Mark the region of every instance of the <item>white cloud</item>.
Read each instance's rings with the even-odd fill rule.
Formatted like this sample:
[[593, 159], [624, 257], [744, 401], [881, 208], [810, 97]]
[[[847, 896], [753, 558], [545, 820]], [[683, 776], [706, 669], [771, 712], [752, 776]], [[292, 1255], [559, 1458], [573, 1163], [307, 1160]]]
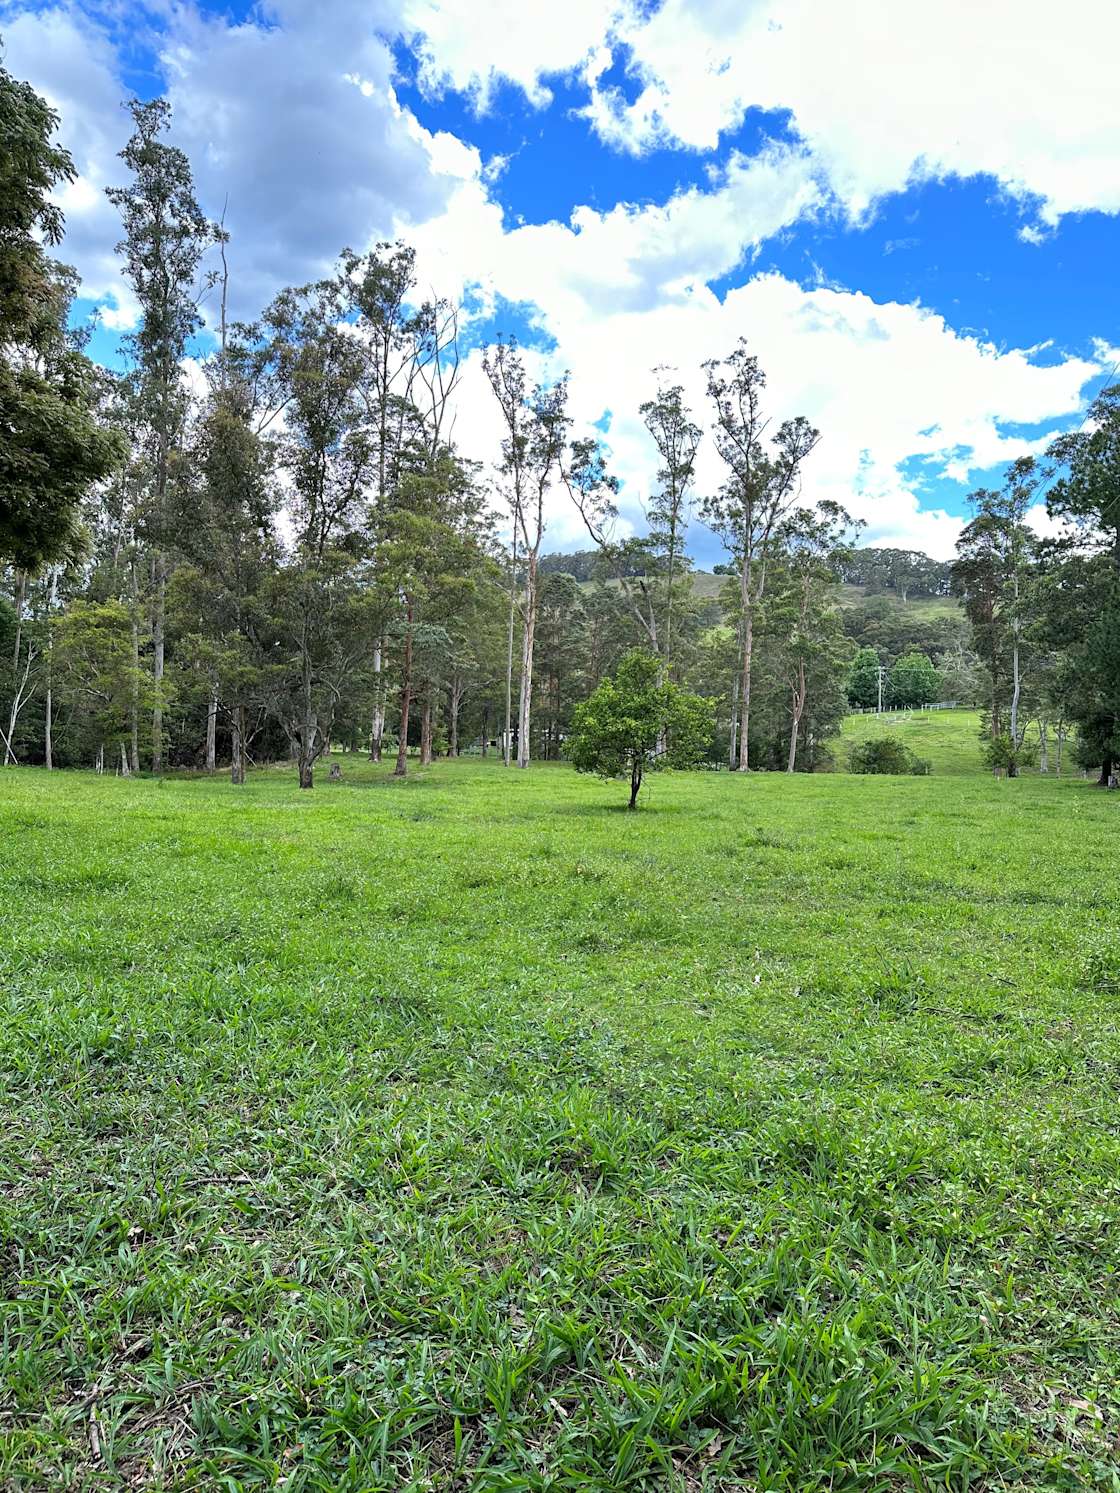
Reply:
[[[363, 245], [442, 210], [454, 185], [429, 137], [395, 99], [392, 54], [372, 29], [377, 22], [396, 25], [396, 9], [372, 7], [363, 0], [333, 0], [329, 15], [301, 0], [273, 0], [264, 13], [239, 25], [184, 5], [169, 10], [166, 25], [154, 38], [174, 120], [171, 139], [189, 153], [202, 209], [216, 218], [227, 201], [234, 313], [254, 315], [279, 287], [320, 275], [346, 243]], [[109, 298], [105, 321], [117, 329], [131, 326], [136, 311], [112, 250], [122, 230], [103, 188], [121, 180], [125, 170], [116, 157], [131, 130], [121, 103], [130, 93], [112, 37], [73, 6], [17, 13], [3, 25], [7, 67], [35, 83], [62, 115], [61, 139], [74, 154], [81, 178], [62, 195], [67, 217], [66, 255], [78, 266], [88, 295]]]
[[416, 39], [422, 84], [434, 92], [450, 87], [461, 93], [473, 93], [481, 109], [488, 106], [496, 83], [503, 80], [516, 85], [538, 107], [550, 103], [552, 95], [543, 80], [545, 75], [558, 76], [581, 68], [592, 50], [608, 29], [622, 18], [625, 1], [592, 0], [487, 0], [484, 4], [435, 0], [404, 0], [402, 31]]
[[[1036, 362], [1034, 349], [999, 350], [916, 305], [884, 304], [823, 279], [808, 290], [776, 274], [746, 278], [755, 248], [809, 216], [830, 212], [836, 188], [853, 211], [907, 177], [919, 155], [928, 170], [948, 169], [937, 108], [907, 72], [940, 55], [940, 20], [915, 33], [913, 12], [857, 0], [856, 9], [813, 7], [816, 30], [810, 38], [804, 0], [783, 5], [784, 34], [768, 31], [769, 3], [667, 4], [650, 18], [618, 20], [647, 76], [647, 107], [630, 109], [597, 93], [600, 127], [638, 145], [654, 130], [702, 147], [765, 86], [764, 103], [784, 96], [807, 144], [771, 144], [751, 159], [733, 152], [705, 187], [679, 191], [661, 204], [576, 207], [569, 220], [507, 228], [495, 191], [501, 167], [450, 133], [427, 131], [395, 98], [392, 53], [373, 31], [424, 26], [428, 77], [485, 94], [500, 73], [537, 98], [540, 77], [579, 67], [599, 79], [612, 61], [599, 5], [461, 7], [457, 0], [410, 0], [402, 23], [391, 1], [339, 0], [328, 16], [301, 0], [274, 0], [266, 14], [240, 24], [178, 6], [160, 32], [160, 61], [175, 114], [175, 138], [191, 155], [204, 208], [216, 215], [227, 195], [237, 309], [254, 314], [279, 286], [317, 275], [342, 247], [404, 233], [419, 247], [423, 280], [445, 293], [479, 296], [483, 314], [502, 299], [522, 305], [556, 348], [526, 353], [535, 375], [572, 371], [572, 412], [583, 430], [611, 411], [608, 439], [629, 522], [638, 523], [656, 461], [637, 408], [653, 389], [652, 367], [673, 364], [705, 426], [701, 365], [746, 335], [768, 371], [774, 416], [806, 413], [825, 435], [806, 471], [806, 498], [835, 498], [868, 524], [867, 539], [950, 553], [961, 521], [922, 502], [937, 478], [963, 480], [1045, 443], [1002, 434], [1005, 422], [1048, 425], [1077, 410], [1083, 385], [1111, 360], [1102, 343], [1092, 357]], [[64, 197], [70, 223], [65, 253], [79, 264], [89, 294], [108, 297], [115, 325], [127, 324], [132, 312], [111, 249], [120, 232], [102, 188], [121, 177], [115, 155], [127, 133], [121, 63], [109, 36], [69, 7], [16, 14], [5, 26], [8, 66], [35, 82], [57, 104], [83, 176]], [[469, 454], [490, 460], [499, 445], [498, 417], [475, 355], [469, 362], [456, 432]], [[846, 60], [837, 31], [844, 11], [863, 32], [865, 52]], [[558, 501], [553, 543], [581, 543], [579, 520]], [[709, 441], [698, 473], [701, 491], [712, 491], [721, 475]], [[976, 152], [972, 116], [961, 114], [955, 160]], [[994, 129], [985, 170], [1010, 157], [1007, 137]], [[971, 61], [937, 85], [958, 102]], [[736, 271], [745, 282], [720, 299], [709, 286]], [[530, 21], [546, 19], [543, 44]]]
[[[581, 69], [593, 89], [585, 114], [600, 137], [617, 147], [638, 152], [658, 143], [714, 151], [723, 132], [737, 130], [749, 108], [784, 112], [849, 212], [859, 218], [883, 194], [904, 189], [912, 179], [988, 173], [1016, 198], [1041, 200], [1042, 222], [1052, 224], [1065, 213], [1087, 210], [1120, 211], [1120, 93], [1115, 80], [1115, 59], [1120, 51], [1120, 9], [1110, 0], [1087, 0], [1072, 17], [1057, 13], [1047, 0], [950, 0], [924, 7], [883, 0], [827, 4], [816, 0], [621, 0], [608, 7], [586, 0], [557, 5], [549, 0], [410, 0], [405, 13], [422, 36], [424, 79], [487, 99], [497, 78], [509, 79], [537, 105], [549, 101], [546, 78]], [[623, 62], [638, 90], [633, 100], [603, 79], [613, 62]]]
[[[877, 302], [858, 292], [827, 285], [807, 289], [777, 274], [757, 276], [719, 299], [705, 283], [735, 264], [740, 233], [747, 240], [776, 231], [782, 216], [759, 184], [781, 175], [787, 199], [792, 178], [813, 202], [816, 187], [801, 155], [776, 151], [764, 162], [743, 162], [709, 194], [681, 193], [662, 208], [579, 209], [570, 222], [506, 229], [476, 172], [463, 176], [446, 215], [418, 228], [416, 237], [427, 276], [438, 284], [481, 288], [487, 309], [499, 298], [531, 305], [540, 330], [557, 343], [552, 353], [531, 355], [531, 369], [541, 377], [572, 370], [572, 413], [584, 430], [611, 411], [608, 437], [614, 469], [624, 480], [623, 504], [630, 521], [638, 523], [656, 461], [637, 408], [653, 389], [652, 367], [673, 363], [705, 425], [702, 361], [725, 354], [745, 334], [768, 372], [775, 417], [805, 412], [825, 435], [806, 470], [806, 497], [836, 499], [868, 524], [867, 540], [911, 545], [941, 556], [950, 554], [962, 521], [921, 501], [938, 478], [969, 483], [987, 468], [1042, 449], [1048, 439], [1003, 434], [1003, 424], [1059, 424], [1080, 408], [1083, 385], [1100, 374], [1109, 350], [1100, 344], [1092, 357], [1034, 362], [1038, 349], [1004, 349], [954, 330], [940, 315], [916, 305]], [[499, 435], [477, 359], [468, 372], [457, 431], [472, 455], [485, 459], [493, 453]], [[554, 506], [555, 545], [580, 541], [579, 520], [558, 500]], [[700, 488], [711, 491], [722, 478], [709, 442], [699, 468]]]
[[59, 194], [68, 225], [63, 255], [80, 270], [85, 295], [103, 302], [103, 321], [113, 330], [131, 327], [137, 314], [134, 299], [122, 280], [114, 246], [121, 235], [119, 217], [106, 198], [104, 188], [120, 180], [121, 168], [116, 156], [127, 134], [121, 103], [125, 91], [119, 81], [117, 57], [108, 36], [67, 7], [34, 12], [26, 11], [4, 19], [4, 64], [14, 76], [30, 78], [61, 117], [61, 140], [70, 150], [81, 176]]

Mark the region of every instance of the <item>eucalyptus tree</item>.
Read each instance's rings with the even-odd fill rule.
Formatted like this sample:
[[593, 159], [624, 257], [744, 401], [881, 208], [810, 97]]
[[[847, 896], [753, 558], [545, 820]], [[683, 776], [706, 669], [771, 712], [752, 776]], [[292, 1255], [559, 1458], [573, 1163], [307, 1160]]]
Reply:
[[[365, 354], [365, 369], [360, 388], [376, 450], [376, 479], [370, 521], [374, 544], [383, 512], [391, 504], [406, 461], [419, 442], [432, 458], [446, 442], [453, 396], [460, 377], [457, 307], [443, 298], [419, 296], [414, 247], [401, 243], [381, 242], [364, 255], [343, 251], [337, 277], [346, 315]], [[406, 603], [402, 597], [386, 597], [371, 655], [374, 680], [369, 753], [371, 761], [381, 761], [386, 705], [384, 657], [388, 619]]]
[[196, 199], [190, 162], [184, 152], [164, 139], [171, 125], [171, 108], [165, 99], [133, 100], [127, 105], [135, 128], [120, 156], [132, 175], [128, 186], [107, 189], [108, 197], [121, 214], [125, 235], [117, 250], [124, 257], [124, 273], [141, 307], [139, 327], [126, 341], [134, 366], [132, 382], [138, 459], [143, 473], [136, 529], [148, 548], [154, 699], [152, 722], [152, 767], [158, 773], [164, 763], [162, 684], [165, 666], [165, 599], [169, 563], [167, 523], [174, 463], [186, 427], [189, 399], [180, 365], [201, 322], [200, 299], [208, 282], [200, 278], [204, 254], [221, 233], [204, 215]]
[[820, 440], [819, 434], [802, 415], [781, 423], [768, 446], [763, 443], [771, 422], [762, 409], [766, 378], [757, 358], [748, 352], [743, 338], [726, 359], [706, 362], [707, 392], [713, 405], [715, 446], [729, 473], [719, 493], [703, 500], [702, 516], [725, 545], [736, 574], [741, 633], [738, 694], [739, 738], [736, 766], [741, 770], [749, 769], [749, 735], [755, 619], [765, 591], [767, 570], [776, 529], [799, 496], [802, 464]]
[[280, 494], [276, 477], [277, 443], [265, 428], [271, 414], [258, 373], [259, 349], [238, 337], [207, 364], [208, 393], [186, 447], [186, 475], [175, 487], [169, 531], [182, 562], [176, 596], [181, 630], [194, 639], [191, 653], [208, 677], [205, 760], [207, 770], [215, 771], [218, 716], [222, 714], [231, 739], [231, 782], [244, 784], [250, 743], [266, 702], [268, 673], [263, 594], [281, 559], [276, 523]]
[[662, 607], [658, 581], [658, 561], [653, 537], [617, 537], [618, 508], [615, 500], [619, 490], [618, 480], [607, 472], [601, 445], [596, 439], [584, 437], [572, 442], [563, 469], [563, 481], [608, 574], [638, 628], [640, 645], [663, 662], [663, 672], [667, 667]]
[[784, 605], [774, 609], [781, 614], [769, 620], [782, 635], [786, 681], [789, 692], [789, 741], [786, 772], [795, 772], [798, 748], [811, 690], [829, 682], [839, 685], [855, 650], [853, 644], [845, 637], [837, 605], [838, 568], [849, 547], [854, 524], [849, 514], [838, 504], [824, 501], [816, 510], [796, 509], [785, 518], [777, 535], [777, 566], [785, 582]]
[[1047, 511], [1066, 528], [1067, 537], [1053, 548], [1061, 566], [1049, 613], [1048, 633], [1051, 643], [1062, 649], [1067, 659], [1063, 695], [1078, 730], [1078, 752], [1087, 765], [1099, 765], [1101, 784], [1107, 784], [1120, 758], [1120, 385], [1113, 385], [1096, 396], [1082, 429], [1059, 438], [1048, 451], [1048, 460], [1061, 469], [1061, 475], [1047, 495]]
[[53, 664], [55, 685], [83, 752], [98, 772], [115, 767], [123, 775], [130, 776], [129, 738], [133, 703], [139, 697], [144, 706], [150, 702], [154, 687], [150, 674], [137, 668], [131, 645], [131, 621], [128, 608], [117, 600], [93, 601], [78, 598], [53, 622]]
[[654, 400], [644, 403], [639, 409], [660, 456], [657, 486], [647, 508], [648, 533], [641, 537], [618, 537], [617, 479], [607, 473], [601, 443], [589, 437], [573, 441], [563, 469], [565, 486], [603, 563], [636, 623], [641, 646], [661, 659], [664, 678], [668, 678], [672, 662], [674, 608], [679, 605], [680, 576], [687, 575], [689, 564], [686, 549], [688, 498], [701, 431], [692, 421], [679, 386], [659, 386]]
[[[568, 428], [566, 375], [549, 387], [538, 383], [530, 389], [521, 354], [512, 339], [486, 351], [482, 363], [501, 412], [504, 429], [500, 461], [513, 523], [510, 604], [510, 666], [507, 680], [507, 703], [512, 687], [513, 610], [519, 610], [521, 621], [521, 663], [519, 693], [517, 766], [526, 769], [530, 760], [530, 737], [539, 558], [547, 523], [546, 500], [560, 474]], [[505, 737], [507, 765], [511, 730], [510, 708], [508, 702]]]
[[485, 494], [477, 482], [475, 470], [448, 447], [429, 453], [421, 421], [421, 435], [403, 466], [398, 488], [380, 527], [377, 562], [383, 585], [404, 597], [404, 611], [397, 624], [399, 665], [397, 776], [405, 776], [411, 714], [418, 683], [422, 716], [422, 757], [430, 753], [432, 721], [443, 680], [454, 665], [456, 624], [473, 607], [481, 583], [487, 583], [493, 596], [496, 572], [490, 553], [492, 541]]
[[[639, 406], [643, 421], [657, 449], [661, 464], [657, 473], [658, 485], [647, 510], [651, 548], [662, 555], [665, 570], [664, 639], [661, 653], [667, 678], [672, 670], [674, 605], [678, 566], [687, 564], [685, 545], [687, 536], [689, 491], [693, 483], [696, 458], [702, 434], [685, 402], [682, 386], [659, 381], [654, 399]], [[657, 369], [660, 376], [669, 370]]]
[[1009, 746], [1006, 755], [1008, 776], [1017, 776], [1026, 722], [1019, 720], [1037, 543], [1025, 520], [1039, 478], [1033, 458], [1024, 458], [1010, 464], [1001, 490], [979, 489], [969, 496], [977, 512], [960, 536], [952, 576], [973, 627], [974, 644], [986, 664], [990, 687], [990, 734], [993, 742], [1003, 735], [1005, 708]]
[[282, 565], [266, 586], [277, 663], [271, 688], [272, 708], [287, 734], [298, 764], [300, 787], [312, 788], [315, 761], [329, 748], [331, 727], [344, 694], [360, 675], [369, 647], [360, 630], [369, 626], [370, 605], [358, 585], [358, 563], [364, 546], [360, 530], [364, 498], [377, 472], [378, 446], [370, 436], [362, 389], [366, 360], [343, 315], [337, 282], [326, 280], [280, 293], [246, 340], [258, 348], [256, 378], [277, 416], [276, 455], [287, 489], [287, 522], [290, 534]]

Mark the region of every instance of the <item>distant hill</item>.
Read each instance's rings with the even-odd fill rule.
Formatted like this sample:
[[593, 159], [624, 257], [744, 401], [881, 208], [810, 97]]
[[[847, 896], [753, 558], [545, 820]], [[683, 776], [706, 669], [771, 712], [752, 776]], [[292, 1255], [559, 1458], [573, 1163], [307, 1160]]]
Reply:
[[[842, 573], [841, 604], [855, 608], [873, 599], [896, 604], [911, 617], [933, 618], [960, 615], [958, 599], [949, 594], [950, 566], [918, 552], [891, 548], [866, 547], [854, 550]], [[569, 552], [541, 556], [540, 566], [542, 573], [568, 573], [583, 585], [593, 584], [601, 569], [601, 558], [596, 550]], [[704, 602], [717, 599], [728, 578], [706, 570], [693, 570], [693, 593]], [[607, 580], [607, 586], [618, 585], [617, 581]]]

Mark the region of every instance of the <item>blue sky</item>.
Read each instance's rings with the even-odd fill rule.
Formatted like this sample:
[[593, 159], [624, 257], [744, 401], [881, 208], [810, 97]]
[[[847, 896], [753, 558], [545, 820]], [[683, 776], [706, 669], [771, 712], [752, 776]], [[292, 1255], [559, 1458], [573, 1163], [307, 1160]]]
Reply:
[[[1076, 31], [1037, 0], [947, 1], [930, 13], [877, 0], [824, 9], [812, 0], [491, 0], [484, 8], [465, 0], [274, 0], [269, 4], [5, 3], [0, 4], [7, 67], [37, 84], [58, 108], [82, 178], [66, 196], [68, 252], [104, 319], [94, 349], [110, 359], [133, 314], [112, 250], [118, 231], [103, 189], [119, 178], [124, 95], [167, 93], [207, 211], [217, 214], [228, 197], [239, 310], [251, 315], [281, 286], [323, 272], [339, 248], [402, 235], [415, 242], [428, 283], [472, 307], [463, 327], [468, 348], [501, 330], [519, 333], [540, 378], [570, 369], [576, 423], [602, 430], [623, 485], [624, 518], [638, 528], [655, 466], [636, 408], [652, 392], [654, 364], [672, 364], [705, 425], [701, 363], [746, 337], [768, 370], [774, 420], [805, 411], [825, 435], [806, 475], [806, 497], [836, 497], [866, 523], [868, 540], [950, 551], [970, 488], [994, 481], [1003, 464], [1078, 421], [1120, 345], [1120, 108], [1110, 66], [1120, 41], [1117, 7], [1088, 0]], [[472, 456], [493, 457], [498, 429], [473, 357], [456, 431]], [[578, 527], [558, 495], [551, 527], [556, 548], [578, 540]], [[706, 449], [697, 481], [702, 489], [719, 483], [718, 459]], [[696, 531], [697, 557], [716, 559], [714, 543]]]

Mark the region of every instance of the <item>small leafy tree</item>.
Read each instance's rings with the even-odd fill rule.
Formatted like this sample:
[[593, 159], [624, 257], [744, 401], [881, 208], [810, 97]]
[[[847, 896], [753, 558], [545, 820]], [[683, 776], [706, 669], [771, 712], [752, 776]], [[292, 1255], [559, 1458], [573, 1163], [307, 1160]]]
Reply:
[[980, 734], [985, 762], [997, 775], [1003, 771], [1010, 777], [1018, 777], [1024, 767], [1035, 767], [1038, 762], [1038, 747], [1033, 743], [1028, 743], [1021, 738], [1013, 738], [1009, 731], [1002, 731], [993, 737], [985, 725]]
[[661, 661], [651, 654], [634, 649], [623, 658], [613, 678], [605, 678], [575, 713], [575, 735], [569, 746], [569, 757], [577, 771], [596, 773], [605, 778], [630, 777], [629, 809], [634, 810], [645, 771], [698, 766], [702, 761], [712, 735], [713, 702], [667, 683], [660, 684]]

